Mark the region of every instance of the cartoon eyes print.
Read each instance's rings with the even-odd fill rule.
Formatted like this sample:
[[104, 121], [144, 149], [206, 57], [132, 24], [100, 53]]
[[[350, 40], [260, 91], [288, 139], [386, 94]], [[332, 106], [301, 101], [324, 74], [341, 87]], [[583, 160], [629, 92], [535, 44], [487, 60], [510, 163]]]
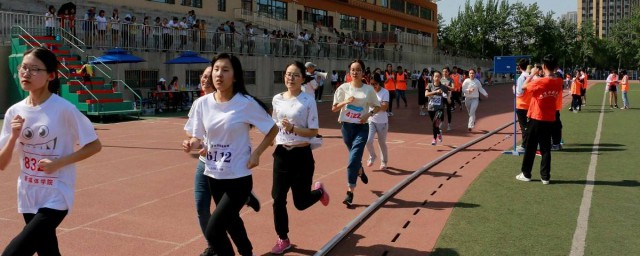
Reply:
[[48, 136], [49, 132], [49, 130], [47, 126], [40, 126], [39, 130], [38, 131], [38, 135], [42, 138], [44, 138]]
[[22, 134], [24, 138], [29, 140], [30, 139], [32, 138], [34, 134], [33, 133], [32, 129], [28, 127], [23, 130], [23, 134]]
[[[33, 138], [34, 137], [34, 133], [32, 129], [29, 127], [28, 127], [23, 130], [22, 135], [24, 138], [28, 140]], [[38, 135], [42, 138], [44, 138], [48, 136], [49, 135], [49, 131], [48, 127], [43, 125], [44, 126], [40, 126], [38, 130]]]

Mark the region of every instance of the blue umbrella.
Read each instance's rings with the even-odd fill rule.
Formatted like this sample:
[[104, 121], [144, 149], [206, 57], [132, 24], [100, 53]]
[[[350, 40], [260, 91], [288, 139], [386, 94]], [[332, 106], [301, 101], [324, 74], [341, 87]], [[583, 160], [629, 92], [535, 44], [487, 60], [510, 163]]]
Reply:
[[210, 60], [201, 57], [195, 52], [190, 51], [186, 51], [182, 53], [181, 52], [180, 56], [174, 59], [165, 62], [165, 64], [189, 64], [206, 63], [210, 63]]
[[129, 63], [133, 63], [144, 62], [145, 60], [139, 57], [129, 54], [126, 50], [118, 48], [112, 48], [114, 49], [107, 50], [104, 55], [97, 58], [90, 63], [97, 64], [101, 63], [108, 64]]

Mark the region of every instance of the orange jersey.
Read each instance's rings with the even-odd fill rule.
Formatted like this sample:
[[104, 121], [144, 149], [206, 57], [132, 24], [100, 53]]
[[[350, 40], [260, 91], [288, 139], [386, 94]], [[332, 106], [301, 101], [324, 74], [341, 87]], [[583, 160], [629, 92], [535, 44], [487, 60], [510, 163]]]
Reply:
[[584, 81], [582, 85], [583, 90], [584, 89], [587, 89], [588, 85], [588, 76], [586, 73], [584, 76]]
[[571, 94], [577, 95], [581, 95], [581, 90], [583, 87], [582, 83], [580, 83], [578, 79], [574, 79], [571, 85]]
[[621, 81], [620, 86], [621, 84], [621, 90], [624, 92], [628, 92], [629, 88], [629, 80], [627, 75], [625, 75]]
[[388, 90], [389, 91], [395, 91], [395, 81], [393, 77], [393, 74], [389, 74], [385, 72], [385, 77], [386, 79], [384, 83], [384, 88]]
[[532, 96], [527, 117], [540, 121], [555, 121], [555, 115], [557, 108], [558, 97], [562, 101], [562, 92], [563, 80], [559, 78], [544, 77], [542, 78], [530, 81], [527, 85], [526, 90], [530, 92]]
[[516, 108], [518, 109], [522, 109], [526, 110], [530, 108], [529, 107], [531, 100], [532, 95], [528, 90], [524, 90], [523, 94], [519, 96], [516, 96]]
[[561, 111], [563, 106], [563, 102], [562, 104], [563, 98], [563, 93], [562, 86], [560, 92], [560, 93], [558, 97], [556, 99], [556, 109], [557, 111]]
[[454, 90], [452, 91], [460, 92], [461, 90], [462, 84], [460, 80], [460, 76], [459, 74], [455, 74], [450, 76], [453, 81], [454, 85]]
[[396, 89], [406, 91], [407, 89], [406, 75], [403, 73], [396, 73]]

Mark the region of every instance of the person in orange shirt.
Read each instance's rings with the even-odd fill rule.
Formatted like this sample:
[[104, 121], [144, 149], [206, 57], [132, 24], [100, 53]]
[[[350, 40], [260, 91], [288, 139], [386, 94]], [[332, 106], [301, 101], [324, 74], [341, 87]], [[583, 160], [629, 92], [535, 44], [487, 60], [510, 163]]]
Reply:
[[462, 103], [461, 99], [462, 91], [461, 91], [463, 79], [459, 72], [461, 71], [456, 67], [458, 66], [454, 66], [453, 69], [452, 75], [450, 77], [453, 83], [452, 98], [451, 97], [452, 103], [452, 107], [451, 105], [452, 110], [455, 110], [456, 102], [459, 104], [459, 109], [462, 110]]
[[[557, 102], [557, 98], [562, 96], [563, 79], [556, 76], [555, 71], [558, 66], [558, 62], [555, 56], [548, 54], [542, 58], [544, 77], [534, 80], [532, 75], [527, 78], [522, 88], [530, 92], [532, 96], [528, 111], [529, 123], [526, 131], [528, 139], [521, 168], [521, 173], [516, 176], [516, 179], [522, 181], [531, 181], [531, 173], [536, 153], [536, 149], [539, 143], [542, 157], [540, 168], [541, 181], [544, 185], [549, 184], [551, 168], [551, 133], [556, 118]], [[534, 67], [530, 73], [535, 74], [539, 72], [538, 67]]]
[[580, 80], [582, 80], [581, 96], [582, 100], [582, 106], [585, 106], [586, 104], [587, 97], [586, 96], [586, 90], [588, 86], [588, 75], [587, 75], [585, 70], [581, 69], [580, 72]]
[[516, 81], [516, 86], [514, 90], [516, 97], [516, 112], [517, 118], [521, 132], [522, 138], [521, 145], [517, 147], [517, 152], [524, 152], [524, 148], [526, 148], [527, 142], [527, 135], [526, 131], [528, 120], [527, 115], [529, 107], [529, 103], [531, 99], [531, 94], [527, 91], [522, 89], [523, 84], [529, 76], [531, 76], [530, 72], [532, 67], [529, 63], [529, 59], [524, 58], [519, 60], [517, 67], [521, 72], [521, 74]]
[[396, 97], [396, 81], [395, 74], [392, 69], [393, 69], [392, 64], [388, 63], [390, 64], [387, 64], [386, 70], [384, 74], [384, 88], [389, 91], [389, 103], [387, 111], [389, 116], [393, 116], [392, 108], [393, 106], [393, 101]]
[[[576, 73], [576, 78], [575, 76], [572, 80], [571, 87], [572, 101], [571, 106], [569, 110], [574, 112], [575, 113], [576, 113], [581, 110], [581, 91], [583, 87], [582, 83], [584, 82], [578, 78], [579, 74], [580, 73]], [[570, 77], [570, 73], [566, 75]]]
[[620, 83], [621, 87], [623, 104], [623, 108], [621, 109], [629, 109], [628, 91], [629, 89], [629, 78], [626, 70], [624, 70], [620, 72], [620, 74], [622, 77], [622, 79]]
[[401, 98], [404, 102], [405, 107], [407, 107], [408, 106], [406, 97], [407, 83], [409, 76], [403, 71], [402, 66], [398, 66], [397, 69], [395, 79], [396, 77], [396, 97], [397, 95], [396, 101], [397, 99], [396, 107], [399, 108], [400, 104], [400, 100]]

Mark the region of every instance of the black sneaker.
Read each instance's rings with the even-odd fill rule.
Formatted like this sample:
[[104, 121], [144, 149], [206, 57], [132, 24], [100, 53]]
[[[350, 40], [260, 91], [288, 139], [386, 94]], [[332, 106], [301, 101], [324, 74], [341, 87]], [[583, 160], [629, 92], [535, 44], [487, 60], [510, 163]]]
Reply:
[[366, 174], [365, 173], [364, 168], [361, 168], [361, 172], [362, 171], [360, 175], [360, 177], [361, 181], [365, 184], [368, 184], [368, 178]]
[[259, 200], [256, 196], [252, 190], [251, 193], [246, 203], [246, 205], [253, 209], [255, 212], [259, 212], [261, 208], [261, 205]]
[[345, 199], [344, 198], [343, 203], [348, 207], [352, 206], [353, 199], [353, 195], [354, 196], [352, 192], [348, 191], [347, 192]]
[[205, 249], [200, 255], [201, 256], [212, 256], [216, 255], [213, 250], [209, 247]]

